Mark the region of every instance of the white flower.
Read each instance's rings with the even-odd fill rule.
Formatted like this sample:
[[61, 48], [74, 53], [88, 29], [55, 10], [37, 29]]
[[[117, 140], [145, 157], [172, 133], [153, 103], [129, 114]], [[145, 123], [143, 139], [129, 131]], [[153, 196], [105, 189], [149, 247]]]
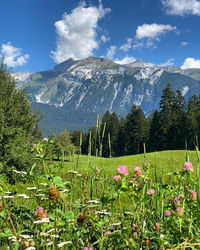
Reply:
[[48, 234], [56, 230], [54, 229], [56, 228], [53, 228], [48, 231], [47, 232]]
[[59, 238], [59, 235], [57, 234], [52, 234], [54, 235], [50, 235], [50, 237], [55, 238]]
[[37, 248], [33, 247], [29, 247], [24, 250], [35, 250]]
[[125, 212], [126, 215], [130, 215], [132, 216], [135, 215], [131, 212]]
[[47, 246], [49, 246], [53, 245], [53, 241], [49, 241], [47, 244]]
[[89, 200], [88, 203], [94, 203], [99, 204], [100, 202], [96, 200]]
[[2, 197], [7, 198], [14, 198], [14, 196], [3, 195], [5, 196]]
[[73, 170], [69, 170], [68, 173], [77, 174], [78, 174], [78, 172]]
[[38, 192], [43, 191], [43, 189], [37, 189]]
[[4, 193], [6, 194], [11, 194], [13, 192], [8, 191], [6, 192]]
[[59, 191], [62, 193], [68, 192], [70, 190], [66, 189], [61, 190], [63, 191]]
[[28, 239], [32, 237], [29, 235], [22, 235], [24, 234], [20, 235], [20, 237], [24, 239]]
[[47, 237], [49, 236], [49, 234], [44, 232], [42, 232], [41, 231], [40, 236]]
[[49, 223], [50, 222], [49, 218], [42, 218], [41, 220], [37, 220], [32, 223], [36, 224]]
[[27, 199], [31, 198], [25, 194], [19, 194], [16, 196], [21, 197], [22, 197], [26, 199]]
[[12, 240], [10, 241], [15, 242], [17, 241], [17, 238], [14, 236], [10, 237], [8, 237], [8, 240]]
[[164, 235], [162, 234], [161, 233], [160, 238], [164, 238]]
[[45, 186], [49, 185], [46, 183], [40, 183], [41, 185]]
[[39, 197], [43, 196], [42, 197], [46, 195], [44, 194], [35, 194], [35, 196]]
[[58, 244], [58, 246], [59, 248], [65, 246], [63, 245], [72, 244], [72, 242], [70, 241], [65, 241], [67, 242], [62, 242]]
[[28, 187], [25, 189], [30, 190], [36, 190], [38, 188], [36, 187]]
[[112, 226], [117, 226], [121, 225], [121, 222], [117, 223], [114, 223], [110, 225]]

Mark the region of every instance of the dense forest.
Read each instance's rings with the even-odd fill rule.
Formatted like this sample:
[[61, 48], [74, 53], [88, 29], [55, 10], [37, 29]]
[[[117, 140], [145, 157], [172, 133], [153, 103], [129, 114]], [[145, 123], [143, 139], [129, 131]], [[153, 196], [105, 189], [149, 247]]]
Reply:
[[130, 111], [126, 117], [119, 119], [115, 112], [111, 113], [108, 110], [103, 116], [101, 120], [98, 116], [96, 127], [90, 128], [88, 132], [74, 131], [71, 134], [71, 138], [74, 145], [81, 148], [82, 153], [85, 154], [91, 153], [94, 155], [99, 155], [104, 157], [130, 155], [144, 152], [144, 142], [146, 147], [146, 152], [151, 152], [165, 150], [185, 149], [186, 148], [191, 150], [198, 146], [200, 135], [200, 97], [196, 95], [191, 96], [187, 104], [180, 90], [173, 91], [171, 84], [168, 83], [162, 94], [160, 102], [160, 109], [155, 111], [147, 118], [140, 106], [133, 105]]

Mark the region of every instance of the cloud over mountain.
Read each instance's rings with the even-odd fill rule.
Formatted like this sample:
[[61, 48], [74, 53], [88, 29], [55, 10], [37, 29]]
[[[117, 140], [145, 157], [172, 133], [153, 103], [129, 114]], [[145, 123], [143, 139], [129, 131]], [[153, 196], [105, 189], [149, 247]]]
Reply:
[[98, 48], [99, 42], [97, 38], [98, 21], [104, 17], [110, 10], [110, 8], [104, 9], [102, 3], [100, 2], [98, 7], [92, 6], [86, 7], [85, 3], [83, 2], [70, 13], [71, 14], [64, 13], [61, 20], [60, 20], [55, 23], [56, 31], [57, 35], [58, 35], [57, 39], [56, 50], [51, 52], [53, 60], [57, 63], [59, 63], [69, 58], [78, 59], [84, 58], [92, 55], [93, 50]]

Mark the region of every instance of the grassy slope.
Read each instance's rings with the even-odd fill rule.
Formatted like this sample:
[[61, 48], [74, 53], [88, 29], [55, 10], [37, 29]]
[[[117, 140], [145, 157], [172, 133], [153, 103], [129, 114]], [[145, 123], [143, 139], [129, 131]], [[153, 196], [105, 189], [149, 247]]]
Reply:
[[[161, 176], [163, 171], [164, 177], [169, 172], [173, 170], [183, 169], [183, 165], [186, 160], [186, 150], [177, 150], [175, 151], [164, 151], [153, 153], [146, 153], [146, 161], [144, 158], [144, 154], [143, 154], [113, 158], [107, 158], [89, 157], [84, 155], [80, 156], [78, 162], [78, 167], [77, 164], [77, 156], [70, 157], [65, 163], [65, 167], [61, 171], [60, 175], [64, 176], [67, 170], [74, 169], [81, 173], [88, 171], [88, 166], [99, 168], [104, 170], [105, 174], [112, 176], [116, 175], [116, 170], [118, 166], [123, 165], [127, 166], [129, 173], [133, 173], [135, 166], [143, 166], [145, 162], [151, 164], [150, 169], [152, 169], [152, 176], [154, 176], [155, 169], [155, 165], [159, 176]], [[188, 151], [189, 159], [193, 164], [194, 168], [197, 166], [197, 156], [195, 151]]]

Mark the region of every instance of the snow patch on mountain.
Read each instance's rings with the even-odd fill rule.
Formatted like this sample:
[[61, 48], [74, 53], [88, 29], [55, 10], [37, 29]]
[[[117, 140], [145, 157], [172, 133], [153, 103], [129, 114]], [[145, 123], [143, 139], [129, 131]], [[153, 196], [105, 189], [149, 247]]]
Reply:
[[118, 83], [115, 83], [114, 86], [114, 96], [111, 102], [110, 108], [110, 112], [112, 112], [113, 104], [115, 99], [116, 99], [118, 93], [117, 86], [118, 88]]
[[14, 77], [15, 81], [26, 81], [30, 75], [31, 74], [27, 71], [24, 71], [20, 72], [15, 72], [10, 74]]
[[188, 86], [184, 86], [181, 92], [183, 96], [185, 96], [189, 90], [189, 87]]
[[86, 94], [86, 92], [82, 92], [80, 96], [77, 104], [76, 103], [76, 107], [77, 109], [80, 105]]
[[45, 93], [47, 90], [47, 88], [45, 87], [42, 89], [41, 90], [39, 94], [35, 95], [36, 102], [40, 103], [47, 104], [51, 101], [49, 100], [43, 100], [42, 98]]
[[137, 100], [134, 101], [134, 104], [138, 106], [140, 106], [142, 103], [144, 96], [145, 95], [138, 95]]
[[159, 70], [158, 70], [155, 72], [150, 76], [150, 81], [148, 82], [152, 85], [154, 85], [155, 82], [157, 82], [163, 73], [163, 71], [165, 70], [161, 69]]
[[133, 86], [131, 83], [129, 86], [128, 84], [128, 87], [124, 89], [123, 98], [122, 103], [123, 105], [127, 103], [130, 103], [132, 98]]

